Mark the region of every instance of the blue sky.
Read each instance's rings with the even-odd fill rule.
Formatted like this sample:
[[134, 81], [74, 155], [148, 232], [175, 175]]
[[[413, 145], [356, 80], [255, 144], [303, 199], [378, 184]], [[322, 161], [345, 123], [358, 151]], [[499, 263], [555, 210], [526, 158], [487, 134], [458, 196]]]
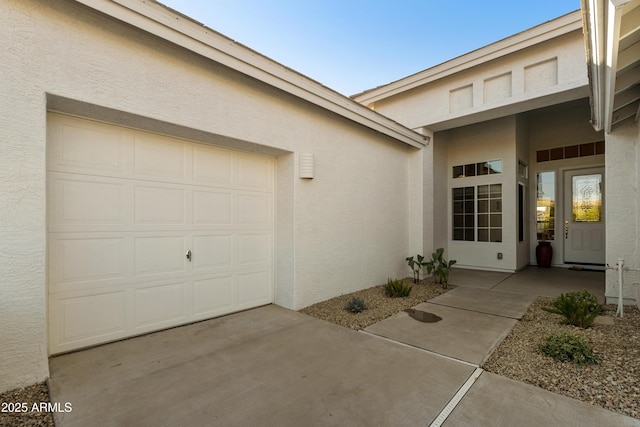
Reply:
[[345, 95], [350, 95], [400, 79], [580, 8], [580, 0], [490, 0], [486, 1], [414, 0], [158, 0], [164, 4], [179, 11], [223, 34]]

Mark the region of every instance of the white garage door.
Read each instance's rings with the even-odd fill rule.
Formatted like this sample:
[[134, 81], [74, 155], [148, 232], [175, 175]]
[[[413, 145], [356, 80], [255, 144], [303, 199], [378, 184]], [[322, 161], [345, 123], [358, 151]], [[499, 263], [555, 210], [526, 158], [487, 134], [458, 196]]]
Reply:
[[273, 299], [273, 212], [274, 158], [240, 152], [52, 113], [48, 121], [48, 227], [49, 353], [53, 354], [217, 316], [270, 303]]

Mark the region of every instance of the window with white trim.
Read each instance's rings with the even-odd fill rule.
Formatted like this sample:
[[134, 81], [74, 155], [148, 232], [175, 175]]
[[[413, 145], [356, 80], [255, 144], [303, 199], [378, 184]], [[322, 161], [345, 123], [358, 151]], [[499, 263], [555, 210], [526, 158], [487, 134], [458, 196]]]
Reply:
[[473, 186], [457, 187], [452, 189], [452, 240], [457, 241], [502, 242], [502, 183]]

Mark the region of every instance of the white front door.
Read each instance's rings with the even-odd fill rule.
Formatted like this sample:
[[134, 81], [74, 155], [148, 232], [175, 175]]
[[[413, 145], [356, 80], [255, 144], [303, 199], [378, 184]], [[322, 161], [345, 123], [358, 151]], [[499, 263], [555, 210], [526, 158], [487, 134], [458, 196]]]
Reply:
[[605, 265], [605, 235], [604, 182], [604, 167], [564, 171], [564, 221], [563, 226], [564, 248], [564, 263], [569, 264], [586, 264]]
[[51, 114], [48, 123], [48, 226], [49, 352], [53, 354], [184, 324], [270, 303], [273, 299], [273, 241], [274, 159], [269, 157], [246, 153], [92, 121]]

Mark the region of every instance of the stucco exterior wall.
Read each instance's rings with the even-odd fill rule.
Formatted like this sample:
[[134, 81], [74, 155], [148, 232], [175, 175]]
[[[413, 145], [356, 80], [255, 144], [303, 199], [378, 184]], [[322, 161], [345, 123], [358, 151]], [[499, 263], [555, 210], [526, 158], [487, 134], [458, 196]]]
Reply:
[[[626, 304], [639, 300], [640, 269], [638, 248], [640, 247], [640, 237], [638, 233], [640, 220], [637, 192], [640, 185], [639, 167], [640, 157], [640, 128], [637, 123], [632, 123], [624, 127], [617, 129], [606, 135], [606, 160], [607, 180], [605, 184], [607, 195], [606, 213], [607, 221], [606, 262], [614, 268], [619, 259], [624, 260], [624, 266], [623, 279], [624, 283], [623, 296]], [[605, 295], [608, 303], [617, 303], [619, 292], [618, 270], [607, 270]]]
[[[7, 0], [0, 3], [0, 48], [4, 53], [0, 66], [0, 92], [3, 96], [0, 108], [0, 236], [0, 391], [40, 381], [48, 376], [46, 329], [47, 294], [46, 277], [46, 124], [47, 108], [135, 127], [144, 121], [146, 130], [184, 133], [179, 135], [228, 147], [265, 153], [277, 157], [276, 234], [276, 303], [296, 309], [336, 295], [382, 283], [388, 278], [410, 275], [403, 258], [421, 249], [421, 243], [411, 236], [421, 235], [421, 195], [412, 182], [421, 182], [423, 158], [417, 150], [217, 64], [70, 1]], [[314, 153], [317, 169], [313, 180], [298, 179], [299, 153]]]
[[[457, 267], [495, 270], [500, 271], [514, 271], [518, 268], [516, 247], [517, 239], [517, 218], [515, 214], [516, 200], [516, 118], [512, 116], [479, 124], [455, 129], [435, 134], [435, 145], [445, 142], [447, 149], [446, 170], [442, 176], [446, 176], [446, 194], [440, 193], [441, 200], [436, 203], [446, 207], [447, 219], [439, 225], [448, 224], [446, 228], [449, 259], [457, 259]], [[502, 183], [502, 242], [469, 242], [452, 240], [451, 229], [452, 203], [451, 188]], [[489, 161], [502, 160], [503, 170], [501, 174], [489, 175], [452, 179], [452, 166]], [[502, 259], [498, 259], [498, 253], [502, 253]]]
[[434, 230], [434, 250], [441, 247], [445, 248], [445, 254], [448, 254], [449, 242], [451, 234], [450, 227], [442, 225], [449, 224], [450, 219], [450, 195], [451, 191], [448, 184], [449, 181], [450, 169], [448, 157], [449, 135], [447, 132], [434, 134], [433, 153], [433, 184], [434, 186], [432, 202], [434, 207], [433, 223], [431, 225]]
[[[527, 102], [534, 102], [540, 107], [571, 98], [587, 96], [587, 78], [582, 31], [577, 30], [550, 40], [481, 64], [439, 79], [437, 71], [441, 68], [445, 74], [447, 63], [434, 68], [432, 81], [409, 91], [376, 101], [371, 105], [375, 110], [412, 128], [427, 126], [436, 131], [473, 122], [464, 118], [476, 115], [483, 120], [524, 111], [532, 108]], [[498, 112], [493, 117], [491, 111]], [[505, 108], [509, 109], [508, 113], [503, 112]]]

